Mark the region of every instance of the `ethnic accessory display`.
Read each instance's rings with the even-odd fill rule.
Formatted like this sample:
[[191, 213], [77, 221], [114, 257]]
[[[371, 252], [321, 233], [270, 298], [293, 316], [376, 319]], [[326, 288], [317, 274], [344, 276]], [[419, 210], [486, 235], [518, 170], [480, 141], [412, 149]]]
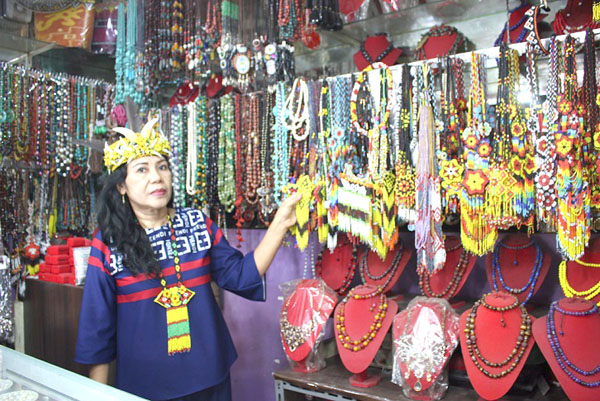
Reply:
[[126, 164], [135, 159], [146, 156], [158, 156], [167, 157], [171, 155], [171, 146], [167, 138], [164, 137], [156, 127], [159, 120], [156, 118], [147, 122], [140, 133], [136, 133], [129, 129], [122, 127], [116, 127], [112, 129], [124, 136], [110, 145], [106, 144], [104, 152], [104, 162], [109, 172], [113, 172], [117, 168], [123, 164]]

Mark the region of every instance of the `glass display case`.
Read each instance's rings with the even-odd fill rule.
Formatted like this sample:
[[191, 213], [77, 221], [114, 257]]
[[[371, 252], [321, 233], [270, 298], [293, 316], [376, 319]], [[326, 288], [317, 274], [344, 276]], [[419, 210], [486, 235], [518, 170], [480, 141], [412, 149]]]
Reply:
[[85, 377], [0, 345], [0, 401], [49, 401], [72, 400], [135, 401], [144, 399], [139, 397], [100, 383]]

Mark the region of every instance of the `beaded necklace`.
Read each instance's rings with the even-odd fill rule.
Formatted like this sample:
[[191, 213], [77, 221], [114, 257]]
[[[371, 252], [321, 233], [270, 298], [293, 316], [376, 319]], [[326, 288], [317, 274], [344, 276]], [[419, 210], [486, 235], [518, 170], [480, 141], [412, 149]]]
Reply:
[[464, 112], [460, 108], [458, 101], [463, 96], [458, 94], [456, 84], [455, 73], [462, 75], [462, 60], [446, 58], [443, 86], [446, 88], [442, 92], [441, 106], [442, 110], [442, 119], [444, 126], [444, 135], [440, 136], [441, 148], [437, 155], [439, 166], [439, 174], [441, 179], [442, 197], [442, 205], [444, 214], [454, 213], [458, 213], [460, 208], [460, 193], [462, 189], [462, 178], [464, 170], [463, 163], [459, 161], [461, 150], [459, 144], [460, 133], [464, 128], [459, 119], [459, 113]]
[[547, 89], [546, 88], [547, 96], [542, 106], [542, 112], [543, 116], [540, 127], [540, 134], [536, 142], [536, 155], [538, 159], [538, 172], [536, 175], [536, 179], [538, 214], [538, 220], [546, 224], [552, 230], [556, 228], [557, 224], [557, 213], [556, 209], [557, 203], [556, 190], [555, 186], [556, 180], [555, 146], [554, 133], [552, 127], [558, 116], [557, 106], [558, 82], [558, 68], [559, 70], [557, 43], [556, 38], [552, 37], [549, 46], [550, 57], [548, 70]]
[[191, 349], [191, 341], [188, 310], [187, 305], [195, 294], [195, 292], [187, 288], [183, 283], [181, 275], [181, 267], [178, 252], [177, 238], [173, 223], [170, 214], [167, 214], [170, 235], [170, 241], [177, 284], [174, 286], [167, 288], [166, 278], [161, 270], [159, 277], [162, 289], [153, 301], [166, 309], [166, 315], [168, 339], [168, 355], [171, 356], [175, 354], [189, 352]]
[[271, 158], [272, 152], [272, 145], [273, 141], [271, 137], [271, 128], [274, 124], [274, 116], [272, 112], [274, 95], [270, 93], [266, 93], [265, 100], [262, 104], [261, 113], [262, 118], [260, 139], [261, 145], [261, 187], [256, 190], [259, 197], [259, 218], [267, 227], [270, 219], [270, 217], [274, 210], [272, 195], [273, 181], [273, 173], [271, 169], [272, 162]]
[[[309, 112], [308, 107], [308, 88], [306, 82], [303, 78], [296, 78], [294, 82], [283, 107], [284, 118], [282, 122], [285, 128], [290, 131], [296, 141], [302, 141], [306, 139], [310, 133], [308, 129]], [[292, 111], [294, 100], [296, 104], [296, 111]], [[296, 96], [297, 100], [295, 101]]]
[[583, 11], [584, 15], [588, 15], [589, 18], [586, 22], [578, 26], [574, 26], [569, 24], [565, 15], [565, 13], [567, 17], [574, 14], [574, 11], [572, 9], [575, 1], [570, 1], [571, 9], [567, 12], [566, 8], [559, 10], [556, 12], [554, 21], [552, 23], [553, 30], [556, 35], [560, 35], [582, 31], [588, 29], [596, 29], [600, 27], [600, 23], [599, 23], [597, 18], [593, 18], [594, 14], [594, 16], [598, 16], [598, 9], [595, 4], [593, 8], [593, 16], [592, 13], [587, 14], [585, 11]]
[[564, 92], [558, 96], [558, 123], [553, 126], [554, 135], [556, 142], [557, 178], [556, 184], [558, 207], [557, 247], [566, 258], [573, 259], [580, 257], [583, 253], [591, 233], [590, 220], [590, 187], [584, 179], [583, 152], [586, 145], [583, 141], [584, 133], [584, 119], [578, 107], [577, 86], [574, 39], [569, 35], [565, 40], [564, 47], [565, 79]]
[[198, 173], [197, 169], [199, 164], [198, 161], [198, 138], [196, 130], [197, 125], [196, 106], [196, 102], [191, 102], [184, 106], [188, 109], [188, 116], [187, 123], [188, 127], [186, 169], [186, 193], [192, 197], [196, 195], [196, 182]]
[[[387, 300], [383, 292], [383, 288], [378, 286], [376, 290], [371, 293], [363, 295], [355, 294], [353, 288], [340, 303], [338, 312], [335, 317], [335, 322], [337, 329], [339, 343], [345, 348], [353, 352], [357, 352], [367, 347], [376, 336], [381, 327], [387, 311]], [[377, 306], [373, 308], [376, 312], [373, 318], [373, 322], [369, 327], [369, 331], [361, 337], [357, 339], [352, 339], [347, 332], [345, 320], [345, 308], [349, 299], [360, 300], [369, 299], [377, 297], [379, 295], [379, 302]]]
[[[590, 388], [600, 387], [600, 380], [592, 381], [591, 382], [583, 380], [574, 375], [573, 371], [583, 376], [589, 377], [600, 373], [600, 364], [592, 369], [588, 370], [583, 369], [571, 362], [560, 344], [560, 340], [556, 330], [555, 317], [556, 311], [564, 315], [574, 317], [583, 317], [592, 316], [600, 313], [597, 305], [586, 311], [568, 311], [563, 309], [558, 306], [558, 301], [554, 301], [550, 306], [547, 317], [546, 328], [547, 336], [556, 360], [565, 374], [573, 381], [583, 386]], [[560, 336], [564, 335], [562, 328], [562, 320], [561, 327], [559, 332]]]
[[597, 84], [596, 81], [596, 55], [594, 45], [594, 34], [589, 28], [586, 32], [584, 47], [584, 70], [583, 85], [581, 90], [582, 104], [586, 106], [584, 115], [585, 119], [584, 143], [593, 143], [587, 147], [587, 151], [584, 155], [589, 177], [589, 184], [591, 188], [591, 206], [597, 212], [600, 208], [600, 180], [597, 167], [600, 163], [598, 156], [598, 151], [600, 148], [600, 109]]
[[360, 273], [363, 284], [368, 284], [367, 276], [370, 281], [377, 281], [385, 278], [385, 282], [383, 284], [379, 284], [383, 289], [383, 291], [389, 290], [388, 286], [394, 277], [400, 265], [403, 254], [403, 243], [400, 242], [397, 249], [391, 264], [379, 275], [375, 275], [369, 270], [368, 261], [369, 250], [364, 250], [362, 260], [359, 266]]
[[[422, 60], [437, 56], [453, 55], [457, 53], [461, 47], [465, 47], [466, 41], [464, 35], [454, 27], [442, 24], [442, 25], [432, 27], [429, 31], [422, 35], [415, 49], [415, 59]], [[456, 34], [455, 40], [449, 48], [441, 54], [432, 55], [428, 57], [425, 51], [425, 45], [431, 37], [451, 36]]]
[[278, 204], [281, 202], [280, 195], [283, 186], [287, 183], [289, 174], [289, 154], [287, 129], [284, 124], [284, 117], [285, 86], [284, 82], [279, 81], [276, 87], [276, 102], [273, 111], [275, 118], [273, 141], [274, 159], [273, 167], [274, 173], [274, 201]]
[[401, 93], [399, 118], [400, 120], [398, 144], [398, 153], [396, 157], [395, 174], [396, 172], [396, 187], [395, 192], [398, 211], [398, 217], [403, 221], [414, 222], [417, 218], [414, 210], [415, 200], [415, 173], [413, 165], [411, 161], [411, 107], [412, 103], [411, 98], [411, 86], [410, 67], [404, 64], [401, 68], [402, 74], [402, 89]]
[[261, 184], [260, 146], [261, 140], [260, 136], [259, 117], [259, 93], [250, 94], [249, 107], [249, 138], [247, 139], [246, 164], [246, 188], [245, 197], [248, 203], [253, 205], [258, 202], [257, 190]]
[[[457, 264], [454, 269], [453, 275], [449, 283], [442, 291], [437, 293], [432, 290], [430, 282], [430, 276], [429, 272], [423, 270], [419, 271], [419, 287], [420, 285], [422, 295], [429, 297], [444, 298], [448, 300], [452, 298], [456, 295], [456, 291], [467, 269], [469, 262], [470, 255], [469, 252], [465, 250], [459, 242], [457, 246], [446, 250], [447, 254], [460, 249], [461, 253]], [[444, 266], [444, 269], [448, 268], [447, 261]]]
[[125, 8], [125, 4], [122, 2], [118, 4], [117, 27], [117, 37], [115, 55], [115, 73], [116, 77], [115, 98], [115, 104], [122, 104], [125, 99], [125, 79], [126, 59], [125, 61], [126, 53], [126, 29]]
[[[514, 298], [514, 303], [506, 307], [497, 308], [487, 304], [485, 301], [486, 294], [474, 304], [467, 318], [465, 331], [466, 335], [466, 342], [469, 354], [473, 362], [479, 371], [488, 377], [494, 379], [501, 378], [511, 373], [517, 367], [527, 348], [531, 334], [531, 319], [524, 306], [519, 304], [518, 299]], [[490, 310], [502, 313], [519, 307], [521, 311], [521, 321], [519, 334], [516, 341], [516, 345], [508, 356], [501, 362], [494, 362], [490, 361], [483, 356], [477, 345], [476, 330], [477, 312], [480, 306]], [[492, 373], [486, 368], [501, 368], [507, 366], [507, 368], [498, 373]], [[503, 316], [501, 321], [504, 328], [504, 321]]]
[[[358, 248], [356, 245], [352, 245], [352, 254], [350, 262], [345, 270], [344, 278], [341, 285], [337, 288], [331, 288], [340, 295], [344, 295], [352, 283], [356, 270], [358, 263]], [[317, 257], [314, 269], [315, 271], [315, 277], [322, 277], [322, 271], [323, 267], [322, 263], [323, 253], [328, 249], [325, 247], [323, 247]], [[333, 253], [340, 252], [345, 248], [340, 247], [333, 250], [334, 251], [329, 250], [328, 252]]]
[[238, 241], [238, 247], [240, 247], [243, 240], [241, 229], [245, 220], [243, 210], [243, 183], [244, 181], [243, 172], [244, 174], [242, 160], [244, 160], [244, 144], [245, 140], [242, 136], [243, 127], [241, 122], [245, 120], [242, 116], [244, 104], [243, 99], [246, 99], [239, 94], [235, 94], [234, 110], [235, 122], [235, 144], [236, 148], [235, 161], [235, 211], [234, 218], [236, 221], [236, 234]]
[[[442, 233], [441, 197], [439, 191], [439, 179], [437, 163], [435, 161], [435, 144], [434, 119], [431, 106], [422, 104], [419, 113], [419, 162], [416, 169], [416, 179], [415, 183], [416, 193], [415, 209], [419, 211], [419, 216], [415, 225], [415, 248], [417, 252], [417, 270], [426, 270], [431, 273], [441, 270], [444, 265], [446, 258]], [[424, 74], [428, 74], [425, 69]]]
[[[532, 241], [522, 246], [514, 247], [506, 244], [500, 241], [493, 253], [491, 277], [492, 275], [492, 285], [495, 291], [499, 291], [498, 280], [504, 290], [512, 294], [521, 294], [529, 288], [529, 291], [526, 297], [521, 304], [524, 305], [530, 300], [533, 295], [542, 267], [543, 255], [540, 247]], [[536, 257], [530, 277], [524, 286], [520, 288], [513, 288], [507, 285], [503, 277], [499, 260], [500, 249], [504, 248], [515, 251], [529, 248], [533, 246], [535, 247]], [[518, 262], [515, 253], [514, 265], [518, 265]]]
[[[317, 328], [321, 319], [320, 314], [321, 310], [319, 306], [316, 310], [310, 310], [312, 316], [307, 322], [300, 325], [294, 325], [288, 321], [288, 311], [292, 295], [286, 301], [281, 313], [280, 323], [280, 327], [283, 340], [291, 352], [293, 352], [297, 349], [309, 339], [311, 335]], [[321, 298], [321, 303], [323, 302], [323, 298]]]
[[[568, 280], [567, 273], [567, 261], [563, 260], [559, 265], [559, 281], [564, 293], [566, 297], [579, 297], [583, 298], [587, 300], [591, 300], [600, 295], [600, 280], [594, 285], [587, 290], [579, 291], [573, 288], [570, 284]], [[577, 260], [575, 261], [579, 264], [584, 264]], [[596, 305], [600, 306], [600, 300]]]
[[236, 149], [234, 111], [234, 101], [231, 94], [221, 97], [221, 114], [220, 112], [221, 126], [219, 139], [218, 178], [219, 201], [227, 213], [231, 213], [235, 207], [236, 193], [235, 183]]
[[220, 120], [220, 105], [221, 103], [219, 99], [210, 99], [208, 105], [208, 117], [207, 164], [207, 201], [210, 207], [214, 209], [218, 208], [219, 204], [218, 193], [218, 178], [219, 142]]
[[[492, 250], [497, 238], [497, 230], [484, 216], [486, 212], [484, 207], [485, 201], [485, 193], [488, 181], [489, 158], [480, 156], [479, 147], [490, 148], [490, 138], [491, 126], [486, 120], [486, 102], [485, 95], [487, 84], [485, 73], [485, 65], [486, 59], [484, 55], [472, 53], [471, 58], [471, 85], [469, 97], [467, 119], [467, 126], [462, 134], [464, 153], [463, 157], [466, 161], [460, 207], [461, 213], [461, 241], [466, 250], [478, 256], [484, 255]], [[483, 154], [489, 152], [484, 150]]]

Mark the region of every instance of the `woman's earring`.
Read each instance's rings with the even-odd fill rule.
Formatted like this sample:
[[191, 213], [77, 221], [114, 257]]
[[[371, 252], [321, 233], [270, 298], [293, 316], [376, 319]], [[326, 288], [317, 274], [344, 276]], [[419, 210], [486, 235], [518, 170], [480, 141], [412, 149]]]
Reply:
[[122, 203], [124, 206], [125, 202], [125, 196], [126, 195], [122, 194]]

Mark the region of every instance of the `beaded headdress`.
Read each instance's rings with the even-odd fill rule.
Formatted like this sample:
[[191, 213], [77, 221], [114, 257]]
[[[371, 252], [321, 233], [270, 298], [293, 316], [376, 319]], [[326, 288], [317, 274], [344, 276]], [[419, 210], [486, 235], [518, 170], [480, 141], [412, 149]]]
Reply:
[[146, 156], [171, 156], [171, 147], [167, 138], [162, 135], [159, 127], [156, 129], [158, 118], [154, 118], [146, 123], [139, 134], [127, 128], [121, 127], [112, 128], [114, 131], [123, 135], [122, 138], [110, 145], [106, 144], [104, 151], [104, 163], [110, 174], [120, 166], [138, 158]]

